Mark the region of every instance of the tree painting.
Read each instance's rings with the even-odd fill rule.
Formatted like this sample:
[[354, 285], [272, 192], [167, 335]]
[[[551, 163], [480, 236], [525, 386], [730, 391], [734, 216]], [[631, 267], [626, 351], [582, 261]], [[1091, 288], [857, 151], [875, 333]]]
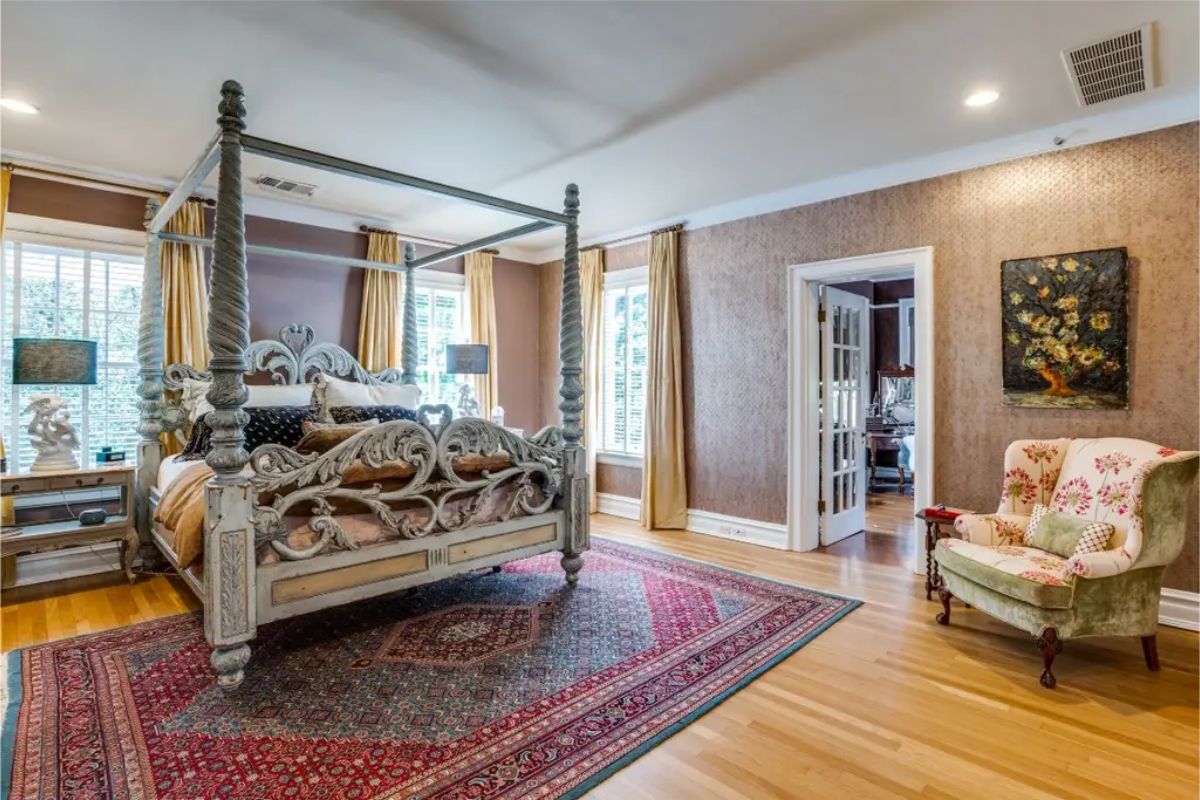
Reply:
[[1127, 254], [1124, 247], [1002, 262], [1003, 397], [1005, 404], [1049, 408], [1125, 408], [1128, 404]]

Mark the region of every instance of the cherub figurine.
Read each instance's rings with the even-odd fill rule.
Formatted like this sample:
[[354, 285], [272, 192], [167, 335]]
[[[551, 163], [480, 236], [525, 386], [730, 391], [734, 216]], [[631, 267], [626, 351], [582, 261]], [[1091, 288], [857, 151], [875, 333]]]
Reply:
[[33, 472], [78, 469], [75, 451], [79, 445], [75, 430], [69, 419], [69, 413], [62, 398], [52, 393], [38, 393], [31, 396], [29, 405], [25, 408], [25, 412], [34, 411], [34, 416], [26, 429], [38, 454], [31, 468]]

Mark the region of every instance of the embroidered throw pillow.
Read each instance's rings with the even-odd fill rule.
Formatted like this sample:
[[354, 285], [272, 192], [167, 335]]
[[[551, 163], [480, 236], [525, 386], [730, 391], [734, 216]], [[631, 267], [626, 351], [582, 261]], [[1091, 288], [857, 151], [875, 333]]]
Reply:
[[329, 422], [325, 422], [309, 419], [305, 419], [302, 424], [303, 434], [307, 435], [309, 433], [316, 430], [339, 429], [360, 429], [373, 426], [379, 424], [380, 420], [377, 418], [372, 418], [359, 421], [342, 423], [337, 421]]
[[328, 409], [330, 419], [336, 424], [350, 424], [372, 419], [381, 423], [402, 419], [412, 421], [419, 421], [416, 412], [409, 408], [402, 405], [366, 405], [362, 406], [335, 406]]
[[1108, 543], [1115, 529], [1111, 524], [1097, 522], [1061, 512], [1048, 511], [1038, 517], [1030, 542], [1030, 546], [1065, 558], [1106, 549]]

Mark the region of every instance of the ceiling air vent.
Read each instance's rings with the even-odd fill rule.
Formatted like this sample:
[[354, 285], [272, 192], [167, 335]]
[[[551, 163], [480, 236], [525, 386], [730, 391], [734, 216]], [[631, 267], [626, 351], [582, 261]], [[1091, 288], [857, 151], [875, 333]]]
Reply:
[[1143, 92], [1154, 86], [1153, 75], [1152, 24], [1147, 24], [1139, 28], [1098, 42], [1063, 52], [1062, 57], [1080, 106], [1090, 106], [1120, 97]]
[[308, 198], [312, 197], [317, 187], [314, 185], [265, 175], [254, 179], [253, 183], [257, 186], [279, 193]]

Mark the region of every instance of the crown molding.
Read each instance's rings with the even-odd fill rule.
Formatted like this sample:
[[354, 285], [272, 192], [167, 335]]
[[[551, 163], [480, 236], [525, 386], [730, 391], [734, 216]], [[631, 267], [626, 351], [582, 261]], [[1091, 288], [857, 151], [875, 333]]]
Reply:
[[[693, 230], [838, 198], [1043, 154], [1125, 137], [1195, 121], [1200, 117], [1200, 93], [1188, 93], [1067, 121], [1060, 124], [935, 154], [870, 168], [654, 220], [620, 231], [612, 231], [580, 241], [581, 248], [611, 241], [633, 240], [645, 235], [647, 231], [686, 221], [685, 230]], [[560, 246], [527, 254], [532, 263], [544, 264], [564, 257]], [[1063, 144], [1055, 144], [1056, 137], [1063, 139]]]

